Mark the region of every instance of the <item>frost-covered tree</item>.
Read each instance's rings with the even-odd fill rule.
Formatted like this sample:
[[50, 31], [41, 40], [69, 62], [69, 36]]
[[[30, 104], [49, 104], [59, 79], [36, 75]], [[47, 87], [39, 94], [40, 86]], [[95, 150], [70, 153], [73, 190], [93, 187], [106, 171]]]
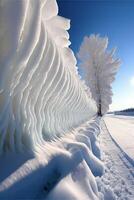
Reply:
[[116, 73], [120, 63], [119, 59], [116, 59], [114, 55], [115, 55], [115, 49], [114, 49], [110, 51], [107, 50], [108, 44], [108, 38], [102, 38], [98, 35], [92, 35], [89, 37], [84, 37], [84, 39], [80, 47], [80, 49], [78, 53], [78, 57], [81, 61], [80, 65], [85, 71], [85, 77], [86, 83], [90, 89], [91, 91], [92, 96], [96, 102], [98, 109], [98, 115], [102, 115], [106, 113], [107, 112], [112, 101], [112, 89], [111, 85], [115, 78]]

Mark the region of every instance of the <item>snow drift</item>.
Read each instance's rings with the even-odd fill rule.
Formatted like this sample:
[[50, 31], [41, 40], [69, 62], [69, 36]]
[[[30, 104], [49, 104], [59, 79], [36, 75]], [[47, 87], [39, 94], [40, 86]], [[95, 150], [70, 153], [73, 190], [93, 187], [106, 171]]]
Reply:
[[70, 26], [70, 21], [59, 16], [58, 15], [58, 8], [55, 0], [31, 0], [15, 1], [2, 0], [0, 3], [0, 58], [0, 152], [9, 150], [16, 151], [22, 151], [27, 148], [34, 151], [41, 147], [45, 140], [50, 140], [59, 136], [62, 135], [85, 121], [95, 115], [96, 111], [96, 107], [94, 102], [86, 93], [83, 83], [81, 82], [77, 73], [76, 60], [73, 53], [69, 47], [69, 36], [67, 31]]
[[100, 119], [92, 119], [96, 114], [97, 110], [95, 102], [91, 98], [89, 90], [83, 81], [81, 81], [76, 69], [76, 60], [73, 53], [69, 47], [69, 36], [67, 31], [70, 26], [70, 21], [59, 16], [57, 4], [55, 0], [31, 0], [15, 1], [2, 0], [0, 3], [0, 42], [2, 45], [0, 47], [0, 154], [0, 163], [1, 167], [0, 174], [0, 199], [17, 199], [33, 199], [70, 200], [74, 199], [81, 200], [96, 200], [103, 199], [103, 194], [99, 193], [97, 183], [95, 177], [103, 175], [104, 167], [101, 159], [101, 155], [98, 138], [100, 131], [99, 125]]
[[[100, 132], [99, 131], [99, 123], [96, 119], [85, 123], [76, 129], [71, 133], [64, 136], [55, 141], [49, 142], [44, 146], [44, 151], [34, 157], [27, 154], [20, 154], [12, 153], [4, 154], [0, 156], [1, 165], [0, 176], [0, 199], [2, 200], [10, 198], [14, 200], [21, 199], [30, 199], [63, 200], [73, 200], [71, 199], [80, 200], [97, 200], [104, 199], [103, 194], [98, 191], [98, 187], [94, 176], [101, 176], [104, 171], [103, 163], [98, 159], [92, 151], [92, 144], [90, 144], [90, 138], [87, 136], [90, 135], [90, 130], [93, 129], [95, 130], [94, 134], [97, 136]], [[88, 131], [89, 127], [91, 129]], [[8, 166], [7, 168], [4, 166]]]

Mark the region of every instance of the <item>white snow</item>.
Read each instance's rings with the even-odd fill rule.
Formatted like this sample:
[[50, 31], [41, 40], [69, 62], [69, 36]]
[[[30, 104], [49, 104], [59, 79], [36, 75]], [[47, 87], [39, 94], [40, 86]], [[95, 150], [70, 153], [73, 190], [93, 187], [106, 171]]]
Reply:
[[93, 176], [85, 161], [82, 161], [73, 171], [57, 184], [57, 185], [54, 189], [48, 196], [47, 200], [73, 200], [71, 199], [78, 200], [97, 200], [99, 195], [97, 187], [97, 185]]
[[[102, 175], [104, 172], [104, 167], [102, 162], [93, 154], [92, 149], [92, 143], [90, 143], [90, 137], [87, 135], [93, 134], [90, 130], [94, 129], [94, 135], [99, 135], [99, 121], [97, 119], [86, 123], [82, 126], [76, 129], [71, 133], [61, 138], [52, 142], [47, 142], [46, 146], [44, 146], [44, 151], [41, 150], [39, 154], [35, 156], [28, 154], [23, 154], [11, 153], [3, 154], [0, 158], [1, 165], [0, 178], [0, 199], [7, 199], [10, 194], [10, 199], [40, 199], [59, 200], [65, 199], [70, 200], [74, 199], [79, 200], [99, 200], [103, 195], [98, 190], [97, 184], [94, 176]], [[86, 142], [85, 138], [89, 139]]]
[[[112, 139], [106, 126], [102, 120], [101, 124], [102, 130], [100, 135], [99, 120], [95, 119], [86, 123], [74, 130], [69, 134], [52, 142], [48, 142], [44, 147], [44, 151], [41, 150], [36, 156], [29, 154], [25, 154], [9, 153], [1, 155], [0, 160], [1, 169], [0, 174], [0, 200], [8, 199], [10, 194], [10, 199], [16, 200], [19, 199], [25, 199], [68, 200], [117, 200], [133, 200], [134, 196], [134, 168], [130, 161], [125, 157], [123, 152]], [[96, 157], [92, 150], [96, 141], [98, 144], [98, 148], [103, 151], [102, 155], [100, 154], [102, 161]], [[92, 144], [89, 136], [92, 134], [96, 135], [92, 139]], [[106, 117], [110, 121], [109, 117]], [[106, 165], [104, 166], [102, 162]]]
[[134, 117], [128, 116], [122, 116], [114, 115], [112, 116], [107, 116], [104, 118], [105, 122], [110, 134], [115, 142], [117, 143], [122, 150], [126, 155], [128, 159], [130, 159], [134, 166], [134, 130]]
[[24, 199], [50, 199], [57, 200], [66, 199], [70, 200], [74, 199], [85, 200], [89, 199], [94, 200], [99, 200], [102, 194], [98, 192], [97, 183], [94, 176], [101, 176], [104, 172], [104, 166], [100, 158], [100, 153], [99, 142], [97, 138], [100, 132], [99, 123], [99, 119], [91, 120], [96, 115], [97, 109], [95, 102], [91, 97], [89, 90], [78, 74], [76, 64], [76, 59], [73, 53], [69, 47], [70, 43], [69, 39], [69, 35], [67, 31], [70, 27], [70, 20], [58, 16], [58, 8], [56, 0], [33, 0], [15, 1], [2, 0], [0, 3], [0, 63], [0, 164], [1, 168], [0, 173], [0, 200], [9, 199], [13, 200]]
[[[99, 200], [130, 199], [134, 197], [133, 188], [134, 183], [132, 178], [133, 172], [131, 165], [122, 152], [111, 139], [106, 128], [102, 125], [103, 132], [101, 137], [100, 133], [100, 118], [95, 117], [97, 110], [96, 105], [91, 96], [88, 88], [78, 75], [75, 56], [69, 47], [69, 35], [67, 31], [70, 27], [70, 20], [58, 16], [58, 6], [55, 0], [29, 0], [17, 1], [1, 0], [0, 3], [0, 110], [0, 200], [36, 199], [57, 200]], [[121, 135], [128, 137], [130, 131], [129, 127], [131, 122], [131, 128], [133, 128], [133, 121], [129, 120], [129, 123], [119, 119], [106, 118], [106, 122], [111, 129], [110, 134], [114, 136], [119, 131], [123, 131], [123, 126], [126, 126], [126, 131]], [[124, 153], [127, 146], [124, 139], [118, 134], [123, 144]], [[130, 134], [130, 140], [133, 140], [133, 134]], [[123, 158], [119, 161], [118, 155]], [[117, 119], [118, 123], [112, 121]], [[116, 124], [115, 129], [112, 124]], [[116, 143], [118, 142], [118, 138], [116, 138]], [[103, 157], [101, 153], [103, 149]]]
[[58, 6], [56, 0], [25, 0], [21, 1], [15, 0], [11, 1], [3, 0], [0, 3], [0, 74], [0, 154], [4, 151], [24, 151], [27, 149], [33, 151], [34, 153], [40, 150], [45, 144], [44, 140], [50, 140], [63, 135], [93, 117], [96, 113], [96, 105], [91, 96], [87, 95], [84, 84], [81, 81], [77, 71], [76, 63], [76, 59], [71, 49], [68, 47], [70, 43], [69, 39], [69, 35], [67, 31], [70, 27], [70, 20], [58, 16]]
[[[104, 195], [104, 199], [107, 200], [133, 200], [134, 198], [134, 168], [132, 164], [129, 159], [128, 160], [124, 154], [124, 153], [114, 141], [111, 136], [111, 132], [109, 132], [109, 130], [103, 120], [102, 121], [101, 125], [102, 129], [100, 136], [100, 145], [102, 152], [103, 150], [102, 159], [103, 163], [104, 161], [105, 167], [105, 172], [103, 176], [99, 178], [98, 177], [96, 178], [98, 185], [99, 191], [103, 193]], [[103, 119], [106, 120], [107, 116]], [[110, 123], [110, 118], [109, 120], [109, 125]]]

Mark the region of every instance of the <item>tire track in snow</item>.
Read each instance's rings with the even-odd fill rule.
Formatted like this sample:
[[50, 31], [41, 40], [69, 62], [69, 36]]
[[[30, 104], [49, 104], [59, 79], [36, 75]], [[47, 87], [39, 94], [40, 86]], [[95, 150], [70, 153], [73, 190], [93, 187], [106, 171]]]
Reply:
[[[101, 191], [106, 191], [106, 193], [105, 200], [111, 199], [128, 200], [133, 200], [134, 198], [134, 169], [130, 162], [127, 160], [123, 153], [120, 149], [114, 142], [111, 138], [105, 123], [102, 120], [101, 128], [102, 130], [100, 136], [100, 145], [103, 152], [102, 156], [102, 160], [104, 161], [106, 167], [105, 172], [105, 174], [100, 178], [104, 185], [99, 185], [100, 180], [98, 180], [98, 184], [100, 192]], [[109, 190], [109, 196], [106, 190]]]

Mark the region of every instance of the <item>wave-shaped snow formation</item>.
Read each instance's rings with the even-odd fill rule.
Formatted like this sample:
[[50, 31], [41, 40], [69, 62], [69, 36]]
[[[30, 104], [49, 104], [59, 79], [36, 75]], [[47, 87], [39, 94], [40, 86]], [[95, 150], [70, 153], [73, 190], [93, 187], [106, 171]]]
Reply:
[[90, 119], [96, 112], [96, 107], [93, 101], [88, 96], [85, 91], [84, 85], [81, 82], [77, 73], [76, 62], [73, 52], [69, 48], [69, 36], [67, 31], [70, 25], [70, 21], [57, 15], [58, 11], [56, 0], [25, 0], [21, 1], [15, 0], [14, 1], [2, 0], [0, 3], [0, 72], [0, 152], [4, 151], [8, 149], [18, 151], [22, 151], [25, 147], [34, 150], [42, 145], [44, 141], [57, 137], [70, 130], [74, 127], [88, 119]]

